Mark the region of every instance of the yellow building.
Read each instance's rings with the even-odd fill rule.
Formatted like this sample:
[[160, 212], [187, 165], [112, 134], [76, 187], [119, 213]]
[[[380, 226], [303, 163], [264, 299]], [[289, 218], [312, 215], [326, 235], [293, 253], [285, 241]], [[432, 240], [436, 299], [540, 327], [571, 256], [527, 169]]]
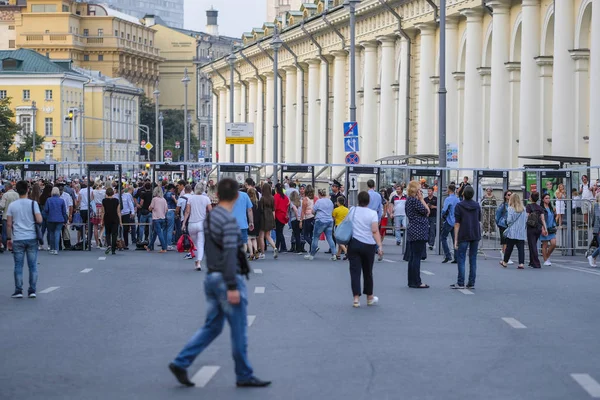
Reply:
[[110, 77], [122, 77], [140, 87], [150, 96], [154, 89], [159, 73], [159, 64], [162, 60], [155, 42], [155, 30], [145, 26], [135, 18], [112, 9], [104, 5], [77, 2], [70, 0], [28, 0], [15, 15], [16, 47], [34, 50], [53, 59], [70, 60], [77, 66], [88, 69], [97, 70]]
[[[22, 126], [22, 132], [29, 133], [35, 131], [44, 138], [42, 149], [36, 153], [36, 160], [64, 160], [65, 155], [68, 151], [66, 144], [69, 138], [78, 133], [71, 130], [71, 125], [64, 120], [69, 110], [79, 107], [83, 101], [83, 91], [86, 78], [43, 56], [33, 51], [20, 49], [11, 51], [0, 51], [0, 98], [11, 98], [11, 106], [15, 112], [16, 122]], [[15, 143], [20, 143], [21, 139], [18, 135], [15, 139]], [[56, 139], [56, 145], [51, 144]]]

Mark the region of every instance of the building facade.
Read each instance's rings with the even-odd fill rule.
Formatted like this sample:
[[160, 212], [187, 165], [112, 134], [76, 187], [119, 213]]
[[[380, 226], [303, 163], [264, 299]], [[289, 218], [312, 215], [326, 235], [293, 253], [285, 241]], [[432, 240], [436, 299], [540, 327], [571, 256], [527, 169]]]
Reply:
[[184, 28], [184, 0], [103, 0], [102, 3], [105, 3], [122, 12], [140, 19], [148, 14], [159, 15], [168, 26], [174, 28]]
[[[592, 112], [600, 104], [600, 12], [593, 9], [591, 0], [490, 0], [483, 3], [479, 0], [447, 0], [446, 42], [447, 142], [459, 148], [459, 164], [464, 167], [510, 168], [529, 163], [524, 157], [548, 155], [591, 158], [592, 164], [600, 165], [600, 114]], [[356, 43], [357, 114], [361, 163], [369, 165], [386, 155], [438, 154], [439, 26], [436, 21], [440, 11], [427, 0], [392, 1], [362, 0], [357, 7]], [[317, 11], [300, 14], [290, 11], [280, 25], [285, 45], [279, 53], [280, 80], [279, 161], [311, 163], [344, 163], [343, 122], [349, 120], [349, 13], [338, 0], [324, 13], [323, 0], [316, 0]], [[246, 152], [236, 151], [236, 162], [271, 162], [273, 151], [273, 66], [270, 45], [272, 30], [266, 26], [244, 35], [244, 59], [238, 55], [237, 71], [234, 82], [229, 81], [227, 59], [220, 59], [201, 69], [212, 78], [216, 108], [214, 137], [215, 151], [225, 155], [225, 124], [229, 114], [228, 87], [233, 84], [236, 121], [255, 123], [255, 142]]]
[[267, 0], [266, 2], [267, 12], [266, 17], [266, 21], [272, 22], [277, 18], [292, 10], [298, 10], [301, 6], [304, 1], [302, 0]]

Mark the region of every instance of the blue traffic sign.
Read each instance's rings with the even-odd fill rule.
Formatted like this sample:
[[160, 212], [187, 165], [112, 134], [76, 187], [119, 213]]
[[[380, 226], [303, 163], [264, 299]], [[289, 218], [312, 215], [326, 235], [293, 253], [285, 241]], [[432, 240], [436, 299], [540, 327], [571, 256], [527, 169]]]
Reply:
[[0, 171], [3, 171], [4, 169], [4, 165], [0, 164]]
[[358, 126], [357, 122], [344, 122], [343, 126], [344, 128], [344, 136], [347, 137], [358, 137]]
[[351, 136], [353, 137], [344, 137], [344, 151], [347, 152], [358, 152], [359, 150], [359, 140], [357, 137]]
[[201, 150], [198, 151], [198, 158], [205, 158], [206, 156], [206, 151], [201, 149]]
[[350, 152], [352, 153], [348, 153], [345, 158], [345, 163], [349, 165], [356, 165], [360, 163], [360, 159], [358, 154], [354, 152]]

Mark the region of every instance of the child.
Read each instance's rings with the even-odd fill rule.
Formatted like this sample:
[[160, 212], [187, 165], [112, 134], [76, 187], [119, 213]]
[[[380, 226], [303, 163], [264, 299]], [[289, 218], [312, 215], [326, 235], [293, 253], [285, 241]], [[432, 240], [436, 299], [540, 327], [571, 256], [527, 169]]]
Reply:
[[[335, 235], [335, 230], [344, 220], [349, 213], [349, 209], [345, 205], [345, 197], [341, 196], [337, 198], [337, 207], [333, 209], [332, 215], [334, 219], [334, 237]], [[347, 258], [347, 249], [345, 245], [338, 244], [338, 248], [336, 256], [337, 260], [341, 260], [341, 252], [344, 251], [344, 260], [348, 259]]]

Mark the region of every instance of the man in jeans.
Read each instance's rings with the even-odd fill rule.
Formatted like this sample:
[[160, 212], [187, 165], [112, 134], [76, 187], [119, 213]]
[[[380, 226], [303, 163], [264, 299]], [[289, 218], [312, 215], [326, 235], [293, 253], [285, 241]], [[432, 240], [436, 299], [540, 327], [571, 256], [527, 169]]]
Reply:
[[[441, 236], [442, 247], [444, 251], [445, 257], [442, 263], [446, 263], [450, 261], [452, 257], [447, 241], [447, 238], [449, 234], [454, 243], [454, 233], [455, 215], [454, 215], [456, 204], [458, 204], [459, 200], [455, 194], [456, 186], [451, 183], [448, 187], [448, 196], [444, 203], [442, 215], [445, 219], [442, 227], [440, 236]], [[454, 253], [454, 261], [451, 263], [457, 263], [456, 256], [456, 250]]]
[[457, 204], [455, 211], [455, 224], [454, 228], [455, 234], [454, 242], [458, 260], [458, 274], [457, 283], [450, 286], [453, 289], [463, 289], [465, 280], [465, 267], [467, 247], [469, 248], [469, 260], [470, 268], [468, 282], [466, 287], [469, 289], [474, 289], [476, 276], [478, 244], [481, 239], [481, 231], [480, 227], [481, 215], [481, 208], [479, 204], [473, 200], [474, 194], [474, 190], [471, 186], [467, 186], [463, 192], [464, 200]]
[[35, 223], [42, 224], [42, 218], [38, 203], [27, 198], [28, 190], [28, 183], [22, 180], [16, 184], [16, 188], [19, 199], [11, 203], [7, 210], [7, 240], [8, 248], [13, 250], [14, 264], [14, 269], [15, 291], [11, 298], [23, 298], [23, 273], [24, 259], [26, 254], [29, 270], [29, 281], [28, 298], [36, 298], [36, 287], [38, 275], [37, 266], [38, 243], [35, 225]]
[[7, 211], [10, 204], [15, 201], [19, 199], [19, 195], [15, 191], [11, 182], [7, 182], [5, 185], [5, 192], [0, 198], [0, 208], [3, 212], [2, 220], [2, 244], [5, 249], [7, 246]]
[[267, 387], [271, 382], [261, 380], [255, 377], [247, 355], [247, 304], [248, 300], [246, 285], [242, 275], [249, 271], [242, 271], [238, 255], [241, 247], [241, 235], [237, 220], [232, 213], [238, 194], [238, 184], [234, 179], [226, 178], [219, 182], [217, 190], [219, 203], [209, 214], [204, 223], [206, 238], [205, 246], [208, 269], [204, 284], [207, 306], [207, 315], [205, 324], [190, 340], [169, 367], [171, 371], [180, 383], [187, 386], [195, 386], [188, 378], [187, 370], [196, 358], [222, 331], [226, 318], [230, 326], [233, 357], [235, 363], [236, 383], [237, 387]]
[[152, 222], [152, 215], [150, 211], [149, 212], [149, 207], [152, 201], [152, 185], [148, 180], [144, 185], [144, 187], [138, 190], [139, 204], [138, 229], [138, 233], [137, 235], [138, 241], [144, 241], [141, 239], [145, 239], [145, 241], [149, 241], [149, 229]]
[[164, 198], [167, 202], [168, 210], [166, 216], [167, 229], [166, 234], [166, 239], [169, 252], [175, 250], [173, 240], [173, 235], [175, 228], [175, 214], [177, 206], [177, 195], [175, 192], [175, 185], [168, 183]]
[[428, 196], [424, 200], [430, 209], [430, 213], [428, 218], [430, 227], [429, 232], [429, 250], [433, 250], [433, 246], [435, 245], [436, 234], [437, 228], [437, 198], [434, 194], [434, 189], [430, 187], [428, 190]]

